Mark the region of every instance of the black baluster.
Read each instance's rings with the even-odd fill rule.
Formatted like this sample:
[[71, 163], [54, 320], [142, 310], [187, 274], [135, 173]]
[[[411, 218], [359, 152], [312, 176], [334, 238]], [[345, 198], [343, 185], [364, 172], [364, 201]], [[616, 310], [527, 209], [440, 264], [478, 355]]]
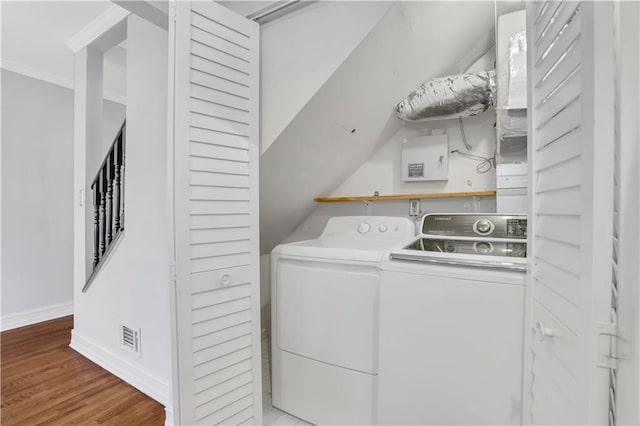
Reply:
[[120, 215], [121, 217], [120, 222], [120, 226], [123, 230], [125, 226], [125, 184], [124, 186], [125, 178], [125, 165], [126, 157], [125, 153], [126, 135], [126, 122], [122, 127], [120, 136], [118, 139], [120, 158], [120, 167], [119, 167], [121, 183], [120, 194]]
[[121, 147], [119, 142], [114, 143], [114, 168], [113, 166], [114, 174], [114, 222], [115, 234], [117, 235], [120, 230], [121, 226], [121, 212], [120, 208], [121, 200], [121, 177], [120, 166], [122, 162], [121, 159]]
[[106, 248], [106, 187], [106, 167], [103, 167], [100, 172], [100, 205], [100, 256], [104, 255]]
[[94, 216], [94, 248], [93, 267], [95, 268], [99, 261], [100, 240], [99, 221], [99, 206], [100, 202], [98, 183], [95, 180], [92, 186], [93, 194]]
[[113, 239], [113, 171], [113, 149], [111, 149], [109, 153], [107, 158], [107, 162], [105, 166], [106, 172], [107, 189], [106, 194], [107, 201], [106, 210], [107, 208], [106, 217], [106, 223], [107, 231], [106, 229], [107, 236], [106, 240], [108, 245], [110, 245]]
[[124, 230], [124, 201], [125, 184], [124, 180], [125, 158], [125, 122], [121, 128], [105, 158], [91, 186], [93, 198], [94, 216], [94, 236], [93, 271], [82, 291], [86, 291], [98, 269], [120, 233]]

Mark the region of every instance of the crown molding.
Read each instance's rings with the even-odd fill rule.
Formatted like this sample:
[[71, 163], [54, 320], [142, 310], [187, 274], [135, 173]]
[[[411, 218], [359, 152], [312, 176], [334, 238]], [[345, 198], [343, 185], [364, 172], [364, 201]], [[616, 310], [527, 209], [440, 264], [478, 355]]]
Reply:
[[99, 38], [109, 30], [129, 16], [131, 12], [119, 6], [114, 4], [67, 41], [66, 45], [75, 53], [88, 46]]
[[[26, 65], [10, 60], [2, 59], [0, 63], [0, 68], [9, 71], [62, 87], [73, 90], [74, 86], [73, 80]], [[104, 92], [102, 97], [106, 100], [125, 105], [126, 103], [126, 96], [125, 96], [111, 92]]]
[[52, 84], [70, 89], [73, 89], [73, 80], [35, 68], [10, 60], [3, 59], [0, 63], [0, 68], [32, 78], [47, 82]]

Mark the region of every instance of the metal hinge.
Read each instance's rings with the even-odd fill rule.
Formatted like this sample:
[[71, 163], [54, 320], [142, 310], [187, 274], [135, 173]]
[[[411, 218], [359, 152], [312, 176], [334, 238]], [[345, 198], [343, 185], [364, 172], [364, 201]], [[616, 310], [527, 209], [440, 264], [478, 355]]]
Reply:
[[604, 323], [598, 322], [596, 325], [596, 336], [598, 344], [598, 361], [597, 366], [603, 368], [616, 369], [620, 360], [628, 360], [631, 356], [631, 345], [630, 341], [619, 334], [617, 323]]
[[169, 21], [172, 22], [176, 22], [177, 13], [176, 9], [177, 9], [175, 2], [170, 2], [169, 7]]

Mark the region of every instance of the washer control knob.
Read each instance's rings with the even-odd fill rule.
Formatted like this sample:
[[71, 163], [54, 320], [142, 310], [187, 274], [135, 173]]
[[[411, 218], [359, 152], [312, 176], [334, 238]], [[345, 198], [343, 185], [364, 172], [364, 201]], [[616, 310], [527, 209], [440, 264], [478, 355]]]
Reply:
[[480, 219], [475, 222], [473, 226], [474, 230], [477, 234], [484, 235], [490, 234], [494, 229], [494, 225], [490, 220], [486, 219]]
[[386, 225], [382, 224], [380, 226], [379, 224], [378, 231], [381, 232], [386, 232], [388, 228], [387, 227]]
[[366, 223], [367, 222], [364, 222], [360, 223], [357, 229], [359, 233], [364, 234], [370, 231], [371, 227], [370, 224]]

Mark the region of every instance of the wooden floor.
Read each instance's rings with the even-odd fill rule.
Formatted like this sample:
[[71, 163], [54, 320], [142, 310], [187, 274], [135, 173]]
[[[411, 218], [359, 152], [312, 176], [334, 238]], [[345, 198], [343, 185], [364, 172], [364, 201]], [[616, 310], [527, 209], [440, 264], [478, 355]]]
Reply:
[[47, 424], [69, 425], [73, 424], [164, 425], [164, 407], [68, 347], [74, 318], [70, 316], [1, 333], [1, 426]]

